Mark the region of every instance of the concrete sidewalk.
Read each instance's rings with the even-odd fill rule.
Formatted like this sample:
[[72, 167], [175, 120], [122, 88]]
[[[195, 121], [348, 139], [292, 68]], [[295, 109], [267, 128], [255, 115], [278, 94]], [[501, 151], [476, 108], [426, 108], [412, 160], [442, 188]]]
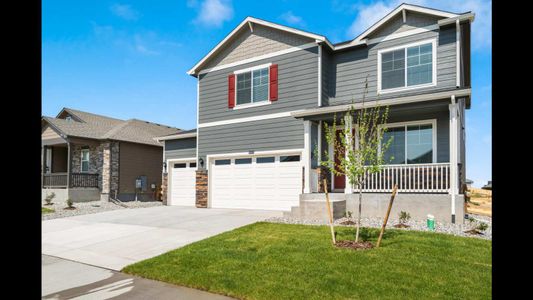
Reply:
[[216, 300], [233, 299], [224, 296], [193, 289], [141, 278], [105, 269], [87, 265], [44, 255], [42, 257], [42, 295], [43, 299], [130, 299], [159, 299], [163, 300], [170, 299], [183, 299]]
[[153, 257], [177, 248], [218, 234], [227, 231], [271, 217], [281, 217], [282, 212], [276, 211], [225, 209], [202, 209], [190, 207], [166, 206], [112, 211], [51, 220], [42, 222], [42, 254], [49, 255], [117, 271], [130, 264]]

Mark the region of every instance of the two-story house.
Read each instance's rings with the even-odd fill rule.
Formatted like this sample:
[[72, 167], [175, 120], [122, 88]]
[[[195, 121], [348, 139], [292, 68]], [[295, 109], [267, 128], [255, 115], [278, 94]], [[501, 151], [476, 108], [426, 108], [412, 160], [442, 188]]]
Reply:
[[377, 174], [367, 178], [364, 192], [368, 195], [363, 211], [380, 216], [394, 184], [398, 184], [399, 194], [395, 209], [409, 211], [420, 219], [431, 213], [442, 221], [462, 221], [464, 214], [461, 186], [465, 179], [465, 110], [470, 108], [470, 30], [475, 14], [468, 12], [459, 14], [406, 4], [402, 4], [353, 40], [333, 44], [325, 36], [300, 30], [251, 17], [246, 18], [187, 73], [197, 78], [197, 129], [157, 138], [165, 142], [164, 161], [166, 166], [164, 177], [167, 187], [167, 204], [203, 207], [265, 209], [293, 211], [306, 199], [315, 199], [322, 191], [320, 179], [327, 178], [330, 191], [346, 201], [345, 209], [355, 211], [355, 200], [345, 177], [327, 173], [320, 165], [315, 149], [322, 155], [328, 146], [323, 131], [323, 123], [331, 124], [335, 115], [339, 117], [351, 107], [361, 110], [363, 97], [365, 107], [389, 106], [386, 138], [395, 137], [386, 155], [394, 159]]

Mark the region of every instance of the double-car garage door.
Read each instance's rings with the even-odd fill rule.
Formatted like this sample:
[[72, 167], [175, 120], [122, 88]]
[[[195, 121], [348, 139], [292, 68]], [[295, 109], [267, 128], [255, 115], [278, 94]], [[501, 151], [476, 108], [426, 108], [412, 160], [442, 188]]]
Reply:
[[302, 166], [299, 155], [273, 155], [271, 156], [243, 157], [214, 159], [211, 163], [210, 170], [210, 179], [211, 207], [218, 208], [238, 208], [284, 210], [290, 210], [291, 206], [298, 205], [300, 195], [302, 191]]
[[[210, 160], [209, 171], [209, 206], [215, 208], [234, 208], [280, 210], [288, 210], [299, 203], [299, 196], [302, 192], [302, 164], [300, 154], [288, 154], [278, 155], [249, 156], [235, 157], [222, 157]], [[195, 167], [191, 168], [192, 161], [176, 168], [176, 163], [172, 169], [169, 205], [195, 206]]]

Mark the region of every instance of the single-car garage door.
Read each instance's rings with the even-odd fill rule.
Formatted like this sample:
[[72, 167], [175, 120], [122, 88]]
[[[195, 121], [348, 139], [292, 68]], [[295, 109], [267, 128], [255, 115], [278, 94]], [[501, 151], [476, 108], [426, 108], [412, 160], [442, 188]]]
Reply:
[[211, 208], [235, 208], [281, 210], [290, 210], [292, 206], [297, 206], [299, 202], [299, 196], [302, 192], [302, 164], [299, 155], [280, 155], [249, 157], [225, 158], [211, 160], [210, 172]]
[[176, 162], [170, 165], [172, 168], [169, 181], [170, 181], [170, 189], [168, 205], [195, 206], [195, 185], [196, 181], [195, 176], [196, 166], [196, 162]]

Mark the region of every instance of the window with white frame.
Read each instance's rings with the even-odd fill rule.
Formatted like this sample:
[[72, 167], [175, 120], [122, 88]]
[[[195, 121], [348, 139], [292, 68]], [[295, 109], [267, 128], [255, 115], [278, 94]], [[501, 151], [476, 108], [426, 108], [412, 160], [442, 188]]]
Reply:
[[397, 125], [391, 124], [387, 126], [387, 130], [383, 136], [382, 145], [387, 142], [392, 138], [391, 142], [387, 150], [384, 154], [384, 164], [412, 164], [433, 163], [435, 156], [435, 122], [428, 122]]
[[240, 105], [244, 104], [260, 102], [268, 100], [269, 90], [269, 67], [262, 68], [256, 69], [242, 72], [236, 71], [236, 105]]
[[81, 172], [89, 172], [89, 149], [82, 149], [81, 152]]
[[380, 82], [379, 91], [383, 92], [399, 90], [414, 87], [421, 87], [435, 85], [436, 51], [436, 42], [433, 40], [390, 49], [381, 50], [378, 52], [379, 60], [379, 68]]

